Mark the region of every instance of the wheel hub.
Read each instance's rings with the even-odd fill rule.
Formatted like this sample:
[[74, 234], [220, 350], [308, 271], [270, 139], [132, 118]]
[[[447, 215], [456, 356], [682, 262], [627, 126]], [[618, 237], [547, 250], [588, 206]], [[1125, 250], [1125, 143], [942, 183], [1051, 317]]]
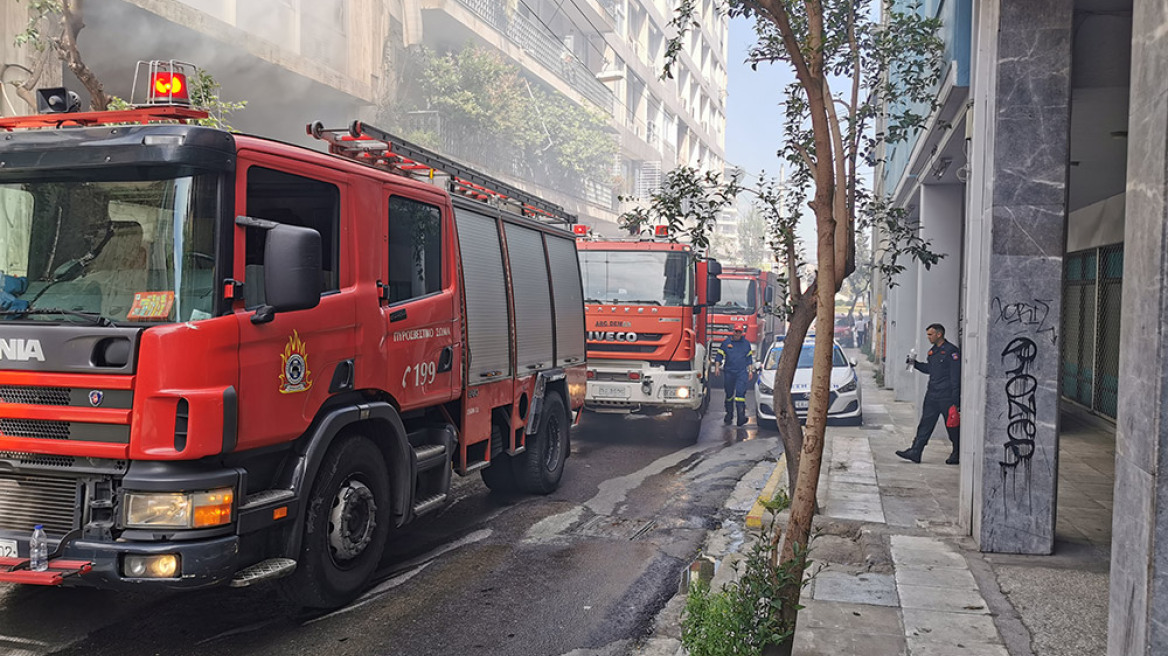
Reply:
[[328, 542], [334, 557], [339, 561], [347, 561], [361, 555], [372, 541], [376, 526], [376, 504], [373, 493], [368, 486], [358, 480], [348, 480], [338, 491], [331, 508], [329, 525]]

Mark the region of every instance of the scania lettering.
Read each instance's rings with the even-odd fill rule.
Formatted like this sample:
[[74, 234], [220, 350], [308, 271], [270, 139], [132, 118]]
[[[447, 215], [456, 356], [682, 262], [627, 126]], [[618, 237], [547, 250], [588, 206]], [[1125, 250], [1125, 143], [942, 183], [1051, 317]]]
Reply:
[[[547, 495], [558, 487], [569, 451], [569, 429], [583, 406], [586, 374], [582, 288], [570, 216], [549, 203], [359, 122], [337, 129], [309, 126], [330, 153], [180, 122], [207, 114], [185, 107], [157, 106], [122, 112], [57, 114], [1, 119], [0, 226], [0, 492], [0, 544], [14, 547], [0, 558], [0, 582], [138, 589], [188, 589], [276, 578], [301, 605], [328, 608], [358, 596], [379, 563], [392, 530], [443, 506], [454, 475], [480, 474], [488, 487]], [[47, 573], [27, 570], [29, 535], [43, 523], [52, 552]]]
[[[585, 290], [588, 360], [586, 407], [593, 411], [654, 413], [685, 410], [702, 411], [708, 404], [706, 309], [709, 302], [718, 300], [720, 288], [716, 276], [720, 268], [717, 262], [700, 257], [689, 245], [649, 240], [604, 240], [585, 238], [578, 241]], [[627, 329], [613, 332], [613, 326]]]

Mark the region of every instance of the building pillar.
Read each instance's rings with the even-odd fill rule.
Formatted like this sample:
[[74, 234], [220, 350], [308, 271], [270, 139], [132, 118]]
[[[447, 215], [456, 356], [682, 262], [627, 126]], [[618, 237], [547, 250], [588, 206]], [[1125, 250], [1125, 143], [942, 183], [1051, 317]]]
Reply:
[[886, 382], [893, 388], [896, 401], [910, 401], [916, 403], [919, 399], [915, 393], [915, 371], [906, 370], [905, 359], [911, 349], [917, 348], [918, 359], [922, 356], [915, 337], [918, 331], [917, 302], [917, 291], [918, 279], [916, 267], [909, 266], [896, 276], [896, 286], [889, 291], [889, 315], [887, 345], [887, 361]]
[[[917, 311], [919, 325], [917, 329], [918, 352], [925, 353], [930, 347], [924, 335], [927, 325], [940, 322], [945, 328], [947, 340], [961, 347], [960, 331], [958, 325], [962, 250], [961, 245], [964, 205], [964, 187], [960, 185], [921, 185], [920, 190], [920, 237], [930, 243], [930, 251], [945, 255], [939, 262], [926, 269], [918, 262]], [[928, 376], [916, 375], [916, 400], [922, 399], [927, 385]], [[945, 432], [941, 422], [937, 422], [937, 431]]]
[[1073, 4], [1065, 0], [992, 0], [978, 4], [973, 96], [975, 124], [968, 234], [979, 233], [980, 238], [968, 240], [965, 352], [963, 378], [963, 460], [978, 460], [964, 465], [962, 474], [973, 477], [963, 488], [963, 511], [970, 502], [972, 533], [983, 551], [1048, 555], [1053, 548], [1057, 486], [1059, 325], [1066, 216]]
[[1168, 417], [1165, 413], [1165, 382], [1168, 378], [1168, 249], [1168, 91], [1163, 82], [1168, 73], [1168, 5], [1161, 0], [1135, 0], [1133, 10], [1132, 62], [1128, 150], [1124, 267], [1119, 374], [1120, 384], [1116, 436], [1115, 490], [1111, 557], [1108, 650], [1110, 656], [1168, 653], [1168, 475], [1161, 479], [1161, 466], [1168, 474]]

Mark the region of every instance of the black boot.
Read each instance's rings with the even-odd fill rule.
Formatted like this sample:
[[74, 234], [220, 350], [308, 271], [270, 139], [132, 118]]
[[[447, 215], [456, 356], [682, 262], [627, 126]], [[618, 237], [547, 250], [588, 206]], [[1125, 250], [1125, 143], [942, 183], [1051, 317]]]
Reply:
[[738, 409], [736, 426], [742, 426], [746, 424], [748, 420], [744, 409]]
[[955, 439], [952, 443], [952, 451], [948, 458], [946, 459], [945, 463], [949, 465], [955, 465], [959, 464], [959, 441]]
[[895, 454], [903, 459], [920, 464], [922, 451], [911, 448], [904, 450], [896, 451]]
[[729, 425], [732, 423], [734, 416], [733, 410], [727, 410], [723, 421], [724, 425]]

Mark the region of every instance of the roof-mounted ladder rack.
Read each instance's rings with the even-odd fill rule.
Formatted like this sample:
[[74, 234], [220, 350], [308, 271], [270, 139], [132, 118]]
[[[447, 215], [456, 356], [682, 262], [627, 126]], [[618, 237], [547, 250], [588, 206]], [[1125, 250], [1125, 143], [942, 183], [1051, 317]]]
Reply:
[[328, 143], [330, 153], [374, 167], [409, 177], [433, 179], [436, 172], [449, 176], [448, 189], [453, 194], [485, 202], [518, 204], [525, 216], [558, 223], [573, 224], [577, 222], [576, 215], [566, 212], [563, 208], [380, 129], [355, 120], [348, 128], [325, 128], [320, 121], [307, 125], [307, 134]]

